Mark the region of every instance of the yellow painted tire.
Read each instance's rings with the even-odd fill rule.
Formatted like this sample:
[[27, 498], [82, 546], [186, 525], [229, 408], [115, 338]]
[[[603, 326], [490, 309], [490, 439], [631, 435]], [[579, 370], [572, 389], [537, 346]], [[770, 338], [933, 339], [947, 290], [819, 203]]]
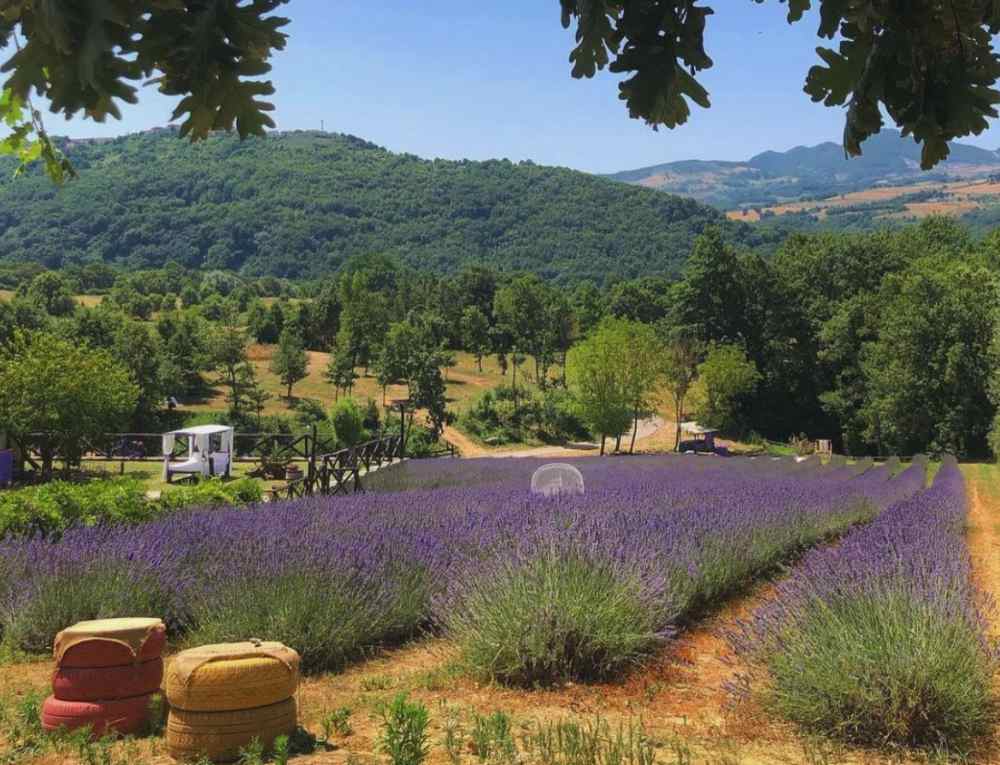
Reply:
[[186, 684], [182, 683], [172, 663], [168, 666], [165, 678], [165, 693], [171, 707], [189, 711], [217, 712], [250, 709], [271, 705], [295, 695], [299, 675], [278, 659], [264, 657], [237, 658], [206, 662], [192, 673]]
[[254, 709], [222, 712], [193, 712], [171, 708], [168, 717], [165, 736], [167, 749], [170, 755], [178, 760], [193, 761], [205, 756], [216, 762], [228, 762], [238, 759], [240, 749], [246, 747], [255, 738], [259, 739], [265, 749], [269, 749], [277, 736], [293, 734], [297, 724], [297, 713], [295, 700], [290, 698], [278, 703]]

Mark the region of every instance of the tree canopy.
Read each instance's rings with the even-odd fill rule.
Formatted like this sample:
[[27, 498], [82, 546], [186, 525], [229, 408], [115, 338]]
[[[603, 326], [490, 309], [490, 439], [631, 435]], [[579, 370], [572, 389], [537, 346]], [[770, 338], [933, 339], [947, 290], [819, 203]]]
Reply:
[[[878, 3], [819, 0], [819, 37], [839, 41], [837, 48], [817, 47], [820, 62], [809, 70], [804, 89], [813, 100], [835, 108], [847, 105], [843, 143], [848, 154], [859, 155], [863, 141], [883, 127], [883, 109], [904, 132], [923, 144], [922, 166], [927, 169], [948, 156], [948, 141], [986, 130], [988, 117], [995, 117], [1000, 94], [994, 86], [1000, 74], [1000, 58], [993, 50], [992, 36], [1000, 32], [1000, 6], [992, 0], [920, 0], [904, 3]], [[652, 0], [640, 3], [623, 0], [561, 0], [564, 27], [576, 22], [576, 45], [570, 57], [574, 77], [591, 77], [606, 66], [612, 73], [632, 75], [619, 84], [620, 98], [625, 101], [632, 117], [670, 128], [686, 123], [690, 115], [689, 101], [709, 109], [709, 94], [694, 75], [714, 65], [706, 49], [706, 32], [713, 9], [698, 0]], [[789, 24], [801, 21], [814, 4], [812, 0], [780, 0], [787, 3]]]
[[[183, 119], [181, 132], [199, 140], [215, 130], [235, 128], [242, 137], [261, 134], [274, 123], [268, 115], [274, 105], [260, 99], [274, 93], [272, 82], [259, 79], [270, 71], [269, 58], [286, 45], [285, 18], [273, 14], [286, 0], [220, 0], [210, 3], [193, 0], [114, 0], [86, 3], [44, 3], [15, 0], [0, 10], [0, 49], [14, 49], [1, 68], [8, 75], [0, 102], [0, 118], [14, 131], [0, 146], [28, 161], [42, 158], [57, 180], [71, 170], [55, 150], [30, 99], [33, 92], [46, 98], [52, 111], [99, 120], [120, 116], [117, 101], [136, 102], [136, 81], [150, 78], [164, 94], [182, 97], [172, 118]], [[984, 131], [1000, 97], [995, 85], [1000, 73], [1000, 59], [993, 50], [992, 36], [1000, 31], [1000, 6], [993, 0], [917, 0], [905, 3], [871, 3], [819, 0], [819, 37], [837, 41], [837, 48], [818, 47], [819, 62], [806, 75], [805, 90], [814, 101], [846, 109], [844, 143], [847, 153], [860, 155], [862, 142], [883, 127], [883, 110], [907, 134], [923, 144], [922, 165], [927, 169], [947, 156], [949, 140]], [[699, 0], [560, 0], [563, 26], [575, 25], [576, 44], [569, 56], [574, 77], [593, 77], [601, 68], [626, 77], [618, 86], [631, 116], [668, 129], [686, 123], [693, 103], [708, 109], [710, 95], [696, 76], [713, 65], [705, 38], [714, 10]], [[780, 0], [787, 3], [789, 23], [802, 21], [813, 0]]]
[[106, 351], [99, 351], [40, 332], [31, 334], [20, 334], [0, 354], [0, 425], [11, 434], [22, 438], [31, 433], [42, 433], [47, 438], [42, 448], [43, 473], [51, 473], [53, 455], [57, 453], [68, 459], [80, 458], [87, 438], [97, 443], [104, 433], [121, 429], [135, 408], [140, 392], [129, 371]]

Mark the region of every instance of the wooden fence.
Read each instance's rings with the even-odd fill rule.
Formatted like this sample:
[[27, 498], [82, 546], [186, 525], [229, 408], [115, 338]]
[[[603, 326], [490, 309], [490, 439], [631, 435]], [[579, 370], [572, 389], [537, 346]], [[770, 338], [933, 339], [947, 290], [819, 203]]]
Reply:
[[[319, 436], [313, 431], [300, 434], [270, 433], [235, 433], [233, 462], [246, 463], [258, 462], [262, 457], [308, 462], [317, 454], [332, 451], [336, 444]], [[110, 433], [97, 440], [84, 439], [79, 446], [79, 456], [70, 458], [71, 462], [82, 460], [114, 462], [162, 462], [162, 433]], [[39, 469], [39, 463], [47, 452], [52, 460], [65, 461], [65, 456], [47, 433], [33, 433], [22, 439], [12, 439], [22, 459], [35, 470]], [[183, 443], [175, 444], [175, 450], [183, 450]]]
[[[266, 460], [307, 463], [305, 475], [268, 490], [267, 495], [272, 499], [292, 499], [315, 494], [332, 495], [347, 494], [362, 490], [362, 477], [383, 467], [406, 458], [402, 437], [398, 434], [384, 435], [361, 444], [338, 450], [333, 443], [319, 436], [314, 428], [311, 432], [296, 434], [268, 433], [234, 433], [233, 463], [262, 463]], [[110, 433], [99, 439], [81, 442], [78, 456], [69, 458], [70, 464], [86, 461], [120, 462], [123, 473], [125, 464], [131, 462], [162, 462], [162, 433]], [[25, 465], [40, 473], [43, 460], [67, 462], [55, 443], [46, 433], [34, 433], [13, 443], [22, 463], [21, 471]], [[454, 457], [459, 455], [453, 444], [446, 442], [444, 446], [432, 452], [429, 457]]]

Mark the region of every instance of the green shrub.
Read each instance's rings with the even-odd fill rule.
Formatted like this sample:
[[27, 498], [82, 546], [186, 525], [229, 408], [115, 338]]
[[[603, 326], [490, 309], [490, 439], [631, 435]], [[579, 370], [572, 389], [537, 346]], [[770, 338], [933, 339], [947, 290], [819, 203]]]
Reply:
[[427, 707], [418, 702], [409, 702], [405, 694], [400, 694], [389, 704], [384, 704], [378, 709], [382, 722], [377, 745], [379, 751], [387, 756], [391, 765], [421, 765], [429, 751], [429, 737], [427, 732], [429, 719]]
[[459, 645], [465, 662], [473, 672], [487, 678], [523, 686], [548, 685], [567, 680], [591, 680], [611, 677], [649, 656], [659, 643], [655, 627], [663, 620], [656, 610], [640, 599], [637, 584], [621, 578], [608, 564], [587, 560], [577, 554], [548, 551], [532, 556], [526, 561], [486, 575], [450, 609], [444, 627]]
[[[290, 573], [277, 578], [260, 579], [250, 578], [206, 593], [192, 604], [193, 629], [187, 637], [191, 645], [240, 641], [251, 635], [262, 635], [295, 647], [301, 656], [303, 672], [338, 671], [349, 661], [358, 658], [367, 648], [413, 636], [425, 618], [428, 594], [424, 578], [415, 573], [392, 576], [386, 572], [380, 582], [352, 581], [345, 575], [325, 571]], [[394, 588], [394, 596], [388, 599], [380, 594], [385, 585]]]
[[[868, 745], [897, 743], [934, 748], [946, 741], [951, 750], [966, 750], [982, 735], [991, 730], [993, 721], [992, 667], [976, 632], [960, 615], [943, 619], [939, 610], [900, 595], [887, 593], [868, 599], [852, 597], [814, 608], [781, 636], [780, 650], [770, 652], [767, 663], [773, 678], [770, 698], [778, 712], [807, 729]], [[898, 650], [905, 643], [907, 651]]]
[[262, 501], [262, 486], [255, 480], [245, 478], [227, 482], [217, 479], [204, 480], [192, 485], [176, 486], [162, 492], [159, 499], [150, 501], [158, 512], [168, 512], [193, 507], [204, 507], [236, 505], [241, 506]]
[[330, 413], [330, 418], [340, 447], [348, 447], [362, 442], [368, 437], [364, 427], [364, 422], [366, 414], [351, 397], [343, 397], [335, 403]]
[[500, 386], [482, 394], [460, 418], [460, 424], [465, 430], [481, 439], [505, 443], [536, 441], [556, 443], [589, 437], [589, 432], [578, 415], [573, 395], [568, 391], [558, 388], [551, 388], [540, 394], [524, 389], [518, 389], [516, 405], [513, 389], [506, 386]]
[[57, 535], [70, 526], [83, 525], [90, 526], [105, 522], [137, 523], [155, 516], [156, 508], [149, 505], [141, 485], [137, 480], [125, 478], [105, 481], [92, 481], [85, 483], [56, 482], [34, 487], [0, 493], [0, 536], [34, 533]]
[[77, 483], [57, 482], [0, 493], [0, 537], [40, 533], [54, 538], [70, 527], [103, 524], [134, 524], [151, 520], [166, 512], [197, 506], [244, 505], [262, 501], [262, 491], [258, 482], [248, 479], [226, 482], [216, 479], [201, 482], [192, 486], [177, 486], [163, 492], [159, 500], [148, 499], [141, 483], [131, 477]]
[[87, 620], [118, 617], [124, 614], [159, 614], [172, 612], [171, 597], [157, 576], [139, 573], [128, 561], [115, 564], [105, 563], [72, 572], [62, 572], [43, 580], [25, 606], [10, 613], [0, 612], [0, 624], [4, 638], [15, 648], [34, 654], [50, 652], [54, 636], [68, 625]]

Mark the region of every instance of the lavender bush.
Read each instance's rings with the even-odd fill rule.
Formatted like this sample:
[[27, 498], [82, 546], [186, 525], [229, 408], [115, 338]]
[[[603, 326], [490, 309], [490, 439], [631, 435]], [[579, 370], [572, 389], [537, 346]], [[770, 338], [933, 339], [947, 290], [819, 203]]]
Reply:
[[966, 501], [961, 474], [953, 462], [942, 467], [931, 488], [896, 503], [869, 526], [852, 531], [837, 547], [810, 552], [780, 588], [775, 599], [732, 636], [735, 647], [769, 674], [768, 699], [781, 714], [812, 731], [820, 731], [862, 744], [922, 746], [963, 751], [990, 728], [992, 720], [991, 684], [996, 660], [987, 643], [971, 577], [970, 559], [962, 538]]
[[[584, 496], [546, 498], [530, 495], [527, 482], [540, 460], [489, 461], [501, 476], [486, 485], [309, 499], [257, 508], [182, 512], [143, 525], [67, 529], [61, 540], [9, 539], [0, 543], [0, 621], [5, 639], [26, 650], [44, 650], [57, 630], [79, 619], [142, 613], [164, 616], [174, 635], [195, 642], [261, 637], [281, 640], [301, 651], [307, 671], [336, 668], [367, 649], [430, 629], [443, 631], [458, 640], [472, 666], [484, 674], [515, 682], [548, 682], [565, 677], [604, 676], [642, 658], [666, 636], [733, 591], [819, 541], [872, 518], [879, 510], [923, 485], [919, 465], [889, 481], [886, 469], [801, 467], [790, 461], [644, 457], [631, 459], [579, 461], [589, 490]], [[476, 478], [489, 478], [487, 464], [458, 461], [433, 463], [460, 483], [465, 468]]]

